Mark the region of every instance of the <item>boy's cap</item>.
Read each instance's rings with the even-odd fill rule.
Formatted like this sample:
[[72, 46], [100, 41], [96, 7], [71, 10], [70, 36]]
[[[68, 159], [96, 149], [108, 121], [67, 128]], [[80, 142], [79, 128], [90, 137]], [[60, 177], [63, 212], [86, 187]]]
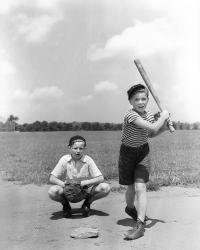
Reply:
[[86, 147], [86, 142], [85, 138], [81, 137], [83, 136], [76, 135], [76, 136], [71, 137], [69, 141], [68, 145], [71, 146], [76, 142], [84, 142], [84, 143]]
[[142, 90], [146, 90], [147, 95], [148, 97], [148, 90], [144, 85], [140, 84], [135, 84], [137, 85], [133, 85], [127, 92], [129, 101], [130, 99], [137, 91]]

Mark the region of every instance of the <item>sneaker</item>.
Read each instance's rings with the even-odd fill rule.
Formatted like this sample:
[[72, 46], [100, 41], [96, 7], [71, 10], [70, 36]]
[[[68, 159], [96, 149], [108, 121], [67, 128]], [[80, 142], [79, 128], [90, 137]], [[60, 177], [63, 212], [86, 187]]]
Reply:
[[86, 199], [83, 204], [81, 208], [82, 208], [83, 211], [82, 214], [84, 217], [88, 217], [90, 214], [90, 204], [88, 200], [89, 199]]
[[68, 201], [67, 203], [63, 204], [63, 216], [66, 218], [70, 218], [72, 216], [71, 211], [71, 207]]
[[[137, 211], [135, 207], [134, 208], [130, 208], [127, 206], [126, 205], [125, 211], [126, 213], [136, 221], [137, 221]], [[149, 219], [146, 215], [145, 218], [144, 222], [145, 220], [145, 222], [149, 220]]]
[[129, 208], [131, 207], [126, 206], [125, 211], [126, 213], [136, 221], [137, 221], [137, 211], [135, 207], [133, 208]]
[[143, 222], [138, 219], [135, 226], [134, 226], [132, 230], [129, 230], [125, 236], [125, 239], [128, 240], [134, 240], [139, 238], [143, 236], [145, 231], [144, 224]]

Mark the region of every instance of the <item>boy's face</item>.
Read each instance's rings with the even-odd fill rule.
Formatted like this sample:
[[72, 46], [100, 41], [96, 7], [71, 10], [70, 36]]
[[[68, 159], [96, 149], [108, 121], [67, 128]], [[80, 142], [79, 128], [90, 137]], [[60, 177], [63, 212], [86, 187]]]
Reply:
[[133, 107], [133, 109], [139, 113], [144, 113], [145, 110], [149, 99], [148, 98], [145, 92], [137, 92], [137, 93], [133, 95], [129, 101], [130, 103]]
[[80, 158], [83, 156], [85, 148], [84, 142], [78, 141], [79, 142], [75, 142], [72, 146], [69, 146], [69, 150], [73, 159], [76, 160], [82, 159]]

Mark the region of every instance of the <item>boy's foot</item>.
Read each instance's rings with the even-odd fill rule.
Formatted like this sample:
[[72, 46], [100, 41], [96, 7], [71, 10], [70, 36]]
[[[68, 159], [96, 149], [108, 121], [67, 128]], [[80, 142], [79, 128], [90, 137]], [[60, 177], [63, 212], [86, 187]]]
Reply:
[[144, 224], [143, 222], [138, 219], [135, 226], [134, 226], [132, 230], [129, 230], [125, 236], [125, 239], [128, 240], [134, 240], [139, 238], [143, 236], [145, 231]]
[[88, 200], [89, 199], [86, 199], [83, 204], [81, 208], [82, 208], [83, 211], [82, 214], [84, 217], [88, 217], [90, 214], [90, 204]]
[[70, 218], [72, 216], [71, 211], [71, 207], [68, 201], [64, 204], [63, 205], [63, 216], [66, 218]]
[[[126, 206], [125, 211], [126, 213], [136, 221], [137, 221], [137, 211], [135, 207], [133, 208], [129, 208], [131, 207]], [[148, 220], [150, 219], [146, 216], [145, 217], [145, 222]]]

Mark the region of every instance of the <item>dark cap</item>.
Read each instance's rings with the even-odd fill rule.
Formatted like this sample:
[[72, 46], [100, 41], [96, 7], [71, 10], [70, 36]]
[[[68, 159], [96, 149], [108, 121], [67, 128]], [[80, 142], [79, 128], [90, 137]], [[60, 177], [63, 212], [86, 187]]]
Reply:
[[146, 93], [148, 97], [149, 92], [148, 94], [148, 90], [144, 85], [140, 84], [135, 84], [137, 85], [133, 85], [127, 92], [129, 101], [133, 95], [139, 91], [144, 90]]
[[69, 141], [68, 146], [72, 146], [75, 142], [84, 142], [85, 147], [86, 146], [86, 142], [85, 138], [81, 137], [83, 136], [76, 135], [76, 136], [71, 137]]

